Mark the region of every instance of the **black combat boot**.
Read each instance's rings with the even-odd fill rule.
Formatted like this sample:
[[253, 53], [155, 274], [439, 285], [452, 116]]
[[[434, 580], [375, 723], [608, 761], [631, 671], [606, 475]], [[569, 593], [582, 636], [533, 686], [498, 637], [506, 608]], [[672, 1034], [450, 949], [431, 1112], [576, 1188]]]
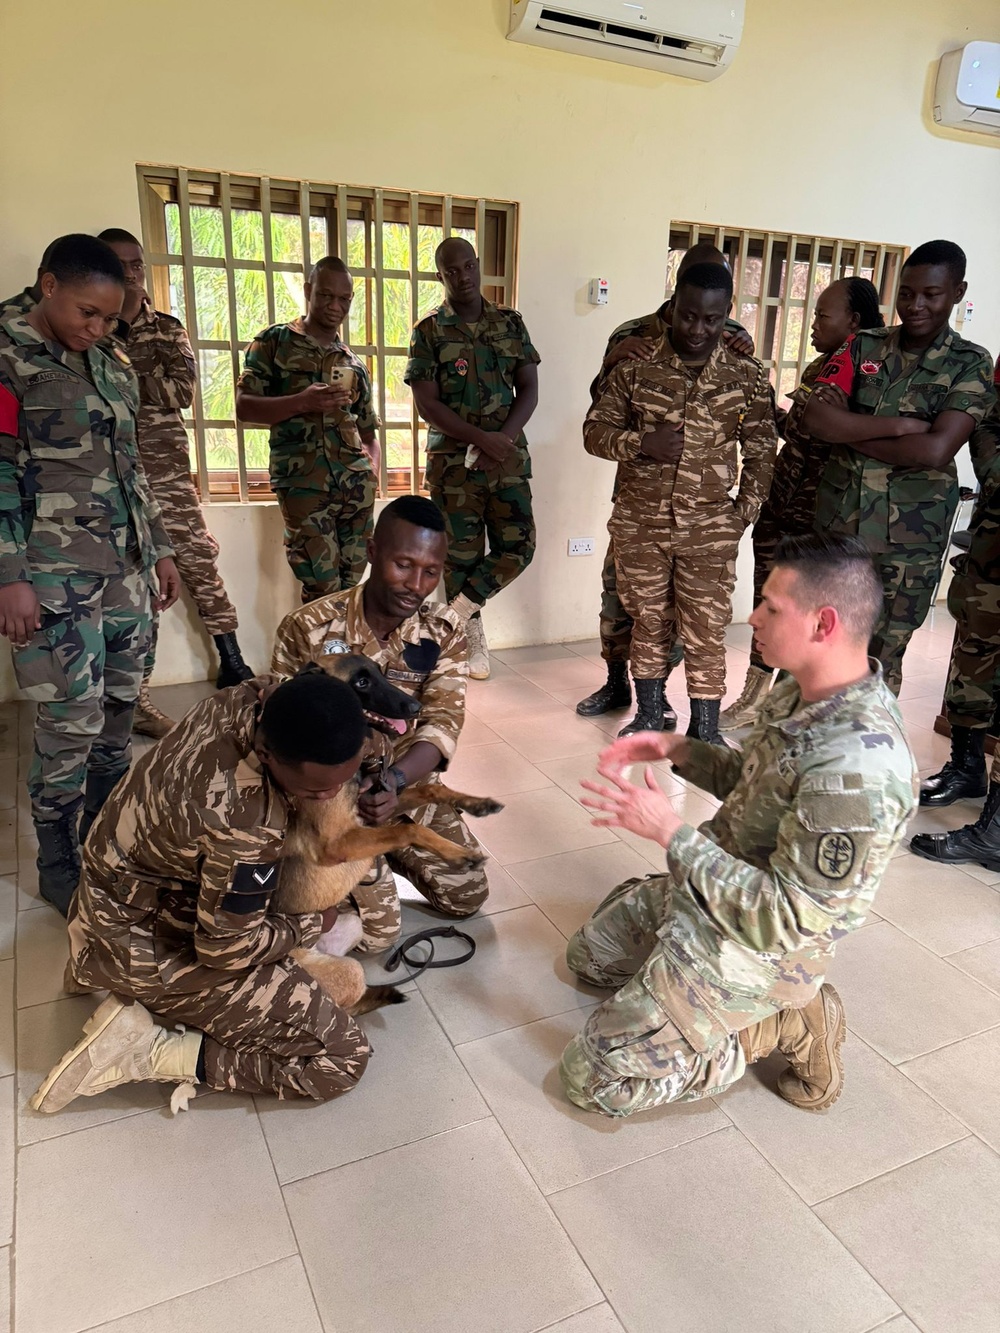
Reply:
[[244, 662], [235, 633], [213, 635], [213, 638], [219, 654], [221, 665], [216, 681], [216, 689], [223, 689], [253, 678], [255, 672]]
[[987, 791], [985, 749], [986, 730], [952, 726], [951, 756], [940, 772], [929, 777], [921, 787], [919, 800], [920, 806], [943, 807], [962, 799], [983, 797]]
[[37, 859], [39, 890], [41, 897], [66, 918], [80, 878], [81, 861], [77, 829], [77, 814], [50, 821], [35, 821], [34, 825], [39, 847]]
[[629, 683], [628, 664], [622, 661], [609, 661], [607, 665], [607, 682], [596, 691], [579, 702], [575, 709], [578, 714], [585, 717], [599, 716], [611, 711], [627, 708], [631, 705], [632, 695]]
[[664, 679], [644, 680], [635, 679], [637, 710], [632, 720], [618, 732], [618, 736], [623, 737], [644, 731], [662, 731], [664, 727], [663, 694]]
[[990, 781], [985, 805], [979, 819], [973, 824], [938, 835], [922, 833], [911, 838], [910, 850], [923, 858], [935, 861], [956, 864], [973, 862], [1000, 873], [1000, 783]]
[[691, 709], [689, 726], [686, 733], [687, 737], [698, 739], [707, 743], [725, 746], [725, 742], [719, 730], [720, 700], [693, 699], [689, 700]]
[[79, 847], [83, 846], [91, 827], [114, 788], [128, 770], [121, 769], [116, 772], [87, 773], [84, 806], [79, 828]]

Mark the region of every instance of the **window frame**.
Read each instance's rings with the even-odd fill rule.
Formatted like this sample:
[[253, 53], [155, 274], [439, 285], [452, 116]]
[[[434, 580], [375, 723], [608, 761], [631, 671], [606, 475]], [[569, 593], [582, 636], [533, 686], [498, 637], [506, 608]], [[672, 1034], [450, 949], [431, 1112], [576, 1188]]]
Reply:
[[[235, 390], [247, 342], [240, 339], [235, 276], [240, 271], [263, 272], [269, 325], [275, 323], [275, 276], [287, 271], [305, 278], [319, 254], [313, 252], [310, 219], [324, 218], [328, 252], [348, 259], [348, 222], [364, 223], [365, 264], [351, 267], [356, 292], [364, 290], [364, 342], [343, 340], [366, 363], [376, 388], [381, 454], [379, 492], [382, 497], [425, 489], [421, 453], [426, 447], [426, 425], [420, 421], [412, 394], [406, 419], [398, 414], [387, 420], [386, 358], [405, 355], [409, 348], [385, 344], [385, 281], [395, 279], [410, 281], [410, 326], [419, 318], [420, 283], [437, 282], [436, 273], [419, 267], [418, 228], [422, 225], [441, 226], [443, 236], [468, 232], [481, 258], [484, 296], [507, 305], [516, 305], [519, 210], [517, 202], [491, 199], [140, 163], [136, 165], [148, 291], [155, 307], [170, 312], [170, 269], [180, 270], [183, 280], [185, 325], [200, 369], [203, 351], [229, 354]], [[247, 468], [245, 431], [262, 428], [230, 418], [206, 418], [200, 373], [189, 420], [195, 466], [192, 476], [203, 503], [250, 502], [274, 499], [266, 469]], [[199, 337], [195, 274], [199, 268], [225, 271], [230, 336], [226, 340]], [[190, 208], [202, 205], [221, 209], [224, 253], [221, 257], [193, 254]], [[262, 215], [263, 259], [235, 258], [233, 240], [233, 209], [249, 208]], [[302, 263], [275, 260], [271, 217], [278, 212], [301, 219]], [[206, 432], [217, 429], [236, 432], [237, 468], [209, 470]], [[386, 265], [384, 223], [401, 222], [409, 227], [409, 268], [396, 268]], [[389, 470], [388, 432], [410, 431], [410, 465]], [[181, 252], [168, 249], [167, 206], [177, 205]]]

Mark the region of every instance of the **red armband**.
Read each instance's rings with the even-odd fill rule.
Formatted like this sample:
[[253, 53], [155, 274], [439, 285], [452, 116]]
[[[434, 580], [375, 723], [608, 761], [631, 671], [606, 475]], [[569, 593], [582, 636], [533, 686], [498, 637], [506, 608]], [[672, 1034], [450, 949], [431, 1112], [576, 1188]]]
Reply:
[[18, 433], [18, 419], [20, 408], [19, 400], [6, 386], [0, 385], [0, 433], [16, 437]]
[[851, 350], [853, 334], [838, 351], [830, 356], [817, 377], [815, 383], [829, 383], [840, 389], [849, 397], [852, 393], [855, 373]]

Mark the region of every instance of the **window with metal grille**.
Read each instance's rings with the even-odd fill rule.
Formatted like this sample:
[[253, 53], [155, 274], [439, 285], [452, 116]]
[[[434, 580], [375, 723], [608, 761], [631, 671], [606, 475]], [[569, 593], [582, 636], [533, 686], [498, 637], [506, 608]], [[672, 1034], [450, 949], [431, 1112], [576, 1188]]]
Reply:
[[883, 243], [757, 231], [701, 223], [673, 222], [670, 226], [666, 284], [668, 293], [675, 287], [677, 269], [685, 251], [698, 242], [715, 244], [728, 258], [734, 277], [733, 317], [746, 328], [755, 342], [756, 354], [769, 370], [780, 406], [787, 408], [789, 396], [799, 384], [804, 367], [816, 355], [808, 339], [816, 298], [833, 280], [854, 275], [871, 280], [879, 292], [880, 306], [887, 323], [894, 322], [894, 304], [902, 265], [908, 252], [906, 247]]
[[189, 418], [192, 470], [203, 501], [269, 499], [268, 431], [235, 421], [235, 387], [246, 346], [259, 331], [273, 323], [292, 320], [304, 312], [303, 285], [311, 265], [328, 253], [343, 257], [354, 277], [354, 302], [342, 337], [370, 369], [382, 431], [381, 495], [420, 491], [424, 480], [426, 432], [403, 380], [411, 326], [442, 303], [443, 290], [435, 275], [434, 250], [446, 235], [460, 235], [474, 243], [481, 258], [484, 294], [493, 301], [514, 305], [517, 204], [482, 199], [144, 165], [138, 166], [138, 179], [149, 292], [154, 305], [184, 321], [199, 363], [199, 387]]

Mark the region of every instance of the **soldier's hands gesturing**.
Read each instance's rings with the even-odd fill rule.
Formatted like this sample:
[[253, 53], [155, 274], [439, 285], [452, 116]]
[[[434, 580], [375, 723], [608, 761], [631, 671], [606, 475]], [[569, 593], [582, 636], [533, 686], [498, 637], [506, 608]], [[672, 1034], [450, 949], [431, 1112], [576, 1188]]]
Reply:
[[597, 769], [601, 775], [613, 781], [620, 779], [629, 766], [639, 763], [651, 764], [668, 758], [675, 764], [684, 763], [690, 748], [686, 737], [658, 732], [646, 731], [619, 738], [601, 752], [598, 759]]
[[0, 634], [8, 638], [13, 646], [19, 648], [25, 647], [42, 624], [39, 603], [31, 582], [16, 582], [0, 587]]
[[603, 812], [609, 817], [592, 819], [592, 823], [598, 827], [622, 828], [667, 847], [674, 834], [683, 822], [673, 809], [670, 800], [658, 785], [652, 768], [647, 766], [644, 775], [645, 786], [636, 786], [621, 777], [612, 778], [613, 788], [584, 780], [581, 785], [596, 795], [598, 799], [582, 798], [582, 804], [591, 809]]
[[155, 569], [159, 586], [159, 596], [154, 598], [156, 612], [162, 612], [170, 608], [177, 600], [179, 596], [181, 585], [180, 575], [172, 558], [164, 557], [156, 562]]

